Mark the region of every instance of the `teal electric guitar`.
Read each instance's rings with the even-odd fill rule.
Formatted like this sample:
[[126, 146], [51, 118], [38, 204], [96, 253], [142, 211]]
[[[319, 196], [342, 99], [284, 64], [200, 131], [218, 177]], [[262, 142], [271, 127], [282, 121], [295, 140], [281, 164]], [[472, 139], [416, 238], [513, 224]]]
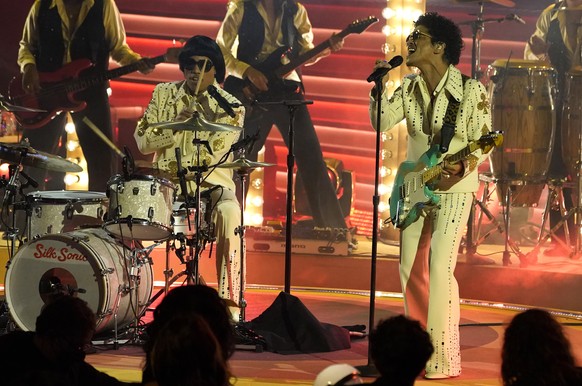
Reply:
[[[439, 198], [434, 192], [442, 174], [442, 162], [437, 162], [440, 156], [439, 145], [435, 145], [422, 155], [417, 162], [405, 161], [399, 166], [390, 198], [390, 219], [396, 228], [404, 228], [416, 220], [420, 216], [422, 209], [438, 206]], [[502, 145], [503, 139], [502, 132], [491, 132], [470, 143], [463, 149], [447, 158], [447, 162], [453, 163], [461, 161], [479, 149], [484, 153], [490, 152], [493, 147]]]

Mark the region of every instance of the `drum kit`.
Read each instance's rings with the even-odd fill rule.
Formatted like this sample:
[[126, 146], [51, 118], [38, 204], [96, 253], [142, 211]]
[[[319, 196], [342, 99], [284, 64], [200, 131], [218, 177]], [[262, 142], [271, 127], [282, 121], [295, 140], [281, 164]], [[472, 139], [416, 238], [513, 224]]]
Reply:
[[[543, 61], [511, 59], [511, 55], [506, 59], [498, 59], [488, 66], [487, 73], [493, 128], [504, 133], [503, 145], [493, 151], [490, 158], [492, 175], [482, 174], [479, 178], [487, 184], [482, 200], [489, 198], [488, 184], [494, 182], [499, 200], [503, 208], [504, 227], [495, 221], [496, 229], [505, 234], [504, 266], [510, 264], [510, 249], [518, 256], [522, 267], [535, 263], [540, 249], [559, 227], [564, 226], [566, 243], [556, 238], [557, 243], [561, 243], [571, 252], [570, 257], [579, 258], [582, 242], [580, 232], [582, 228], [582, 183], [581, 179], [582, 151], [582, 115], [580, 99], [582, 95], [582, 68], [575, 68], [566, 74], [565, 84], [558, 86], [559, 78], [557, 71], [550, 63]], [[547, 185], [548, 197], [535, 247], [526, 254], [522, 253], [517, 244], [509, 236], [511, 207], [536, 207]], [[500, 19], [483, 19], [483, 3], [493, 3], [512, 8], [514, 3], [508, 0], [479, 0], [480, 10], [475, 21], [460, 23], [473, 26], [472, 78], [480, 79], [480, 45], [485, 23], [515, 20], [524, 23], [517, 15], [512, 14]], [[560, 151], [571, 181], [553, 178], [549, 172], [552, 151]], [[467, 244], [468, 252], [473, 247], [474, 225], [479, 229], [484, 213], [490, 220], [494, 218], [481, 201], [475, 200], [481, 210], [479, 218], [470, 222]], [[563, 199], [562, 187], [572, 186], [578, 201], [571, 210], [566, 210]], [[549, 213], [557, 204], [563, 219], [547, 232], [546, 223]], [[574, 220], [576, 236], [572, 246], [569, 241], [568, 220], [571, 216]], [[558, 98], [563, 101], [562, 110], [557, 112]], [[561, 143], [555, 140], [558, 130], [561, 130]], [[477, 0], [453, 0], [457, 2], [477, 2]], [[560, 8], [564, 13], [573, 9]], [[561, 128], [557, 125], [561, 118]]]
[[[211, 167], [229, 168], [246, 177], [254, 168], [273, 165], [239, 158], [235, 162], [184, 169], [179, 165], [178, 180], [186, 193], [185, 175], [187, 171], [193, 172], [197, 183], [195, 197], [186, 194], [184, 202], [176, 202], [177, 186], [161, 172], [152, 168], [138, 168], [127, 150], [122, 173], [109, 179], [106, 193], [81, 191], [40, 191], [24, 194], [24, 189], [35, 184], [21, 169], [25, 166], [61, 172], [78, 172], [82, 170], [78, 165], [60, 157], [35, 150], [25, 140], [16, 144], [0, 143], [0, 159], [10, 164], [10, 179], [1, 179], [5, 189], [1, 218], [5, 232], [3, 237], [11, 242], [5, 284], [6, 301], [12, 320], [19, 329], [34, 330], [36, 319], [42, 307], [53, 295], [66, 294], [78, 296], [87, 302], [97, 315], [97, 335], [110, 336], [113, 332], [116, 345], [119, 330], [126, 327], [131, 340], [138, 339], [138, 327], [145, 310], [180, 277], [184, 275], [188, 284], [199, 283], [198, 260], [207, 243], [213, 240], [213, 230], [208, 211], [211, 206], [200, 195], [200, 176]], [[206, 131], [239, 131], [239, 127], [208, 122], [199, 116], [183, 122], [165, 122], [155, 125], [175, 130]], [[166, 242], [166, 286], [153, 296], [153, 275], [150, 256], [152, 249]], [[170, 279], [169, 255], [172, 249], [186, 266], [185, 271]], [[241, 260], [244, 260], [244, 219], [237, 231], [241, 241]], [[244, 307], [244, 278], [241, 278], [240, 306]], [[179, 242], [191, 248], [187, 251], [177, 246]], [[144, 247], [143, 241], [152, 241], [150, 246]], [[244, 203], [240, 215], [244, 218]], [[17, 240], [20, 244], [15, 252]]]

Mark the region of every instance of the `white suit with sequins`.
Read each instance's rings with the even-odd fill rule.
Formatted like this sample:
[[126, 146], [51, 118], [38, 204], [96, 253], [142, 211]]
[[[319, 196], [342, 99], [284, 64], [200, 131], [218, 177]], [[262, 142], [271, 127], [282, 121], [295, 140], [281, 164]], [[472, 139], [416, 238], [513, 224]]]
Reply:
[[[477, 166], [488, 157], [479, 150], [463, 163], [465, 167], [464, 175], [441, 180], [436, 191], [440, 199], [440, 206], [422, 214], [415, 222], [401, 230], [400, 275], [406, 314], [424, 324], [431, 336], [435, 351], [426, 366], [426, 371], [456, 376], [461, 372], [459, 327], [460, 311], [458, 286], [454, 274], [460, 242], [468, 220], [474, 195], [479, 186]], [[431, 97], [426, 84], [421, 75], [413, 74], [404, 78], [401, 86], [390, 96], [386, 91], [381, 97], [381, 114], [380, 131], [387, 131], [405, 118], [408, 131], [407, 160], [416, 162], [432, 145], [440, 143], [440, 133], [450, 97], [460, 102], [454, 136], [450, 143], [448, 154], [453, 154], [466, 147], [469, 141], [476, 140], [491, 130], [490, 108], [486, 90], [480, 82], [470, 79], [464, 82], [458, 69], [451, 65]], [[370, 115], [374, 128], [376, 120], [376, 99], [370, 96]]]
[[[160, 170], [168, 171], [175, 178], [173, 182], [178, 183], [177, 174], [177, 165], [175, 148], [179, 146], [181, 153], [181, 163], [183, 168], [205, 164], [214, 165], [223, 159], [240, 135], [240, 131], [223, 131], [219, 132], [201, 131], [175, 131], [149, 127], [153, 123], [174, 121], [175, 117], [187, 106], [192, 106], [206, 121], [242, 127], [244, 120], [244, 107], [235, 108], [236, 117], [230, 117], [206, 91], [200, 94], [197, 101], [187, 92], [185, 81], [158, 84], [154, 89], [152, 98], [134, 134], [139, 150], [145, 154], [155, 153], [154, 162]], [[235, 231], [241, 222], [240, 206], [235, 194], [235, 185], [233, 181], [233, 170], [226, 168], [215, 168], [203, 173], [202, 192], [217, 186], [222, 187], [211, 191], [211, 208], [205, 208], [212, 211], [212, 222], [215, 226], [216, 244], [216, 266], [218, 278], [218, 290], [222, 298], [230, 299], [238, 304], [241, 281], [240, 263], [241, 242]], [[187, 176], [188, 193], [193, 196], [196, 188], [192, 171]], [[215, 82], [215, 87], [229, 102], [241, 104], [234, 97], [225, 91]], [[205, 145], [201, 145], [199, 158], [195, 139], [208, 142], [212, 155], [207, 149]], [[232, 162], [233, 154], [227, 156], [226, 162]]]

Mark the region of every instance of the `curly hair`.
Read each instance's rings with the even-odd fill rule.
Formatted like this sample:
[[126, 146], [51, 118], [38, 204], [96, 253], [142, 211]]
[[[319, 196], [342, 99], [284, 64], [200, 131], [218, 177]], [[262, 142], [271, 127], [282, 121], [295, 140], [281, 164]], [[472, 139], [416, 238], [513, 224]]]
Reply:
[[459, 64], [461, 52], [464, 47], [464, 43], [462, 39], [462, 34], [460, 28], [451, 20], [434, 12], [430, 12], [422, 15], [414, 22], [415, 27], [421, 25], [427, 28], [429, 33], [432, 37], [431, 41], [434, 43], [440, 42], [445, 44], [445, 48], [444, 56], [448, 63], [455, 65]]
[[502, 358], [501, 373], [504, 386], [536, 386], [555, 386], [579, 384], [582, 380], [582, 374], [576, 366], [570, 343], [564, 333], [562, 326], [549, 312], [539, 309], [531, 309], [516, 315], [505, 330], [504, 341], [502, 349]]
[[383, 378], [404, 383], [408, 383], [414, 380], [424, 368], [434, 349], [429, 335], [417, 321], [401, 315], [379, 321], [375, 329], [371, 332], [369, 337], [371, 358]]

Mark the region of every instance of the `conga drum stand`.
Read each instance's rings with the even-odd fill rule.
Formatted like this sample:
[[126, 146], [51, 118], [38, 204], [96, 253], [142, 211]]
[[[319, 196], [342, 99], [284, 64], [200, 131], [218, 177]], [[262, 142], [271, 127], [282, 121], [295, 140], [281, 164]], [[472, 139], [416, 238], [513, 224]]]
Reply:
[[506, 188], [505, 192], [503, 192], [505, 200], [505, 206], [502, 206], [503, 210], [504, 229], [505, 233], [503, 258], [502, 262], [504, 266], [508, 266], [511, 264], [510, 255], [510, 248], [518, 257], [520, 261], [520, 267], [525, 268], [528, 264], [528, 260], [525, 254], [521, 252], [518, 245], [511, 240], [510, 233], [510, 210], [512, 203], [512, 196], [511, 185], [508, 184]]
[[[527, 255], [528, 261], [533, 264], [537, 263], [539, 252], [547, 240], [552, 239], [566, 250], [571, 250], [572, 246], [570, 242], [570, 231], [568, 223], [570, 217], [575, 216], [574, 218], [577, 230], [576, 233], [575, 250], [569, 255], [572, 256], [578, 254], [579, 249], [578, 245], [580, 240], [579, 227], [580, 216], [578, 214], [580, 205], [575, 206], [568, 211], [565, 206], [563, 194], [563, 186], [565, 181], [561, 179], [550, 179], [547, 184], [549, 192], [540, 227], [540, 231], [536, 245]], [[544, 231], [547, 223], [549, 222], [549, 215], [554, 205], [558, 205], [561, 216], [560, 221], [551, 228], [547, 233]], [[558, 237], [553, 237], [560, 227], [564, 227], [565, 242]], [[578, 185], [578, 190], [580, 193], [580, 188]]]

